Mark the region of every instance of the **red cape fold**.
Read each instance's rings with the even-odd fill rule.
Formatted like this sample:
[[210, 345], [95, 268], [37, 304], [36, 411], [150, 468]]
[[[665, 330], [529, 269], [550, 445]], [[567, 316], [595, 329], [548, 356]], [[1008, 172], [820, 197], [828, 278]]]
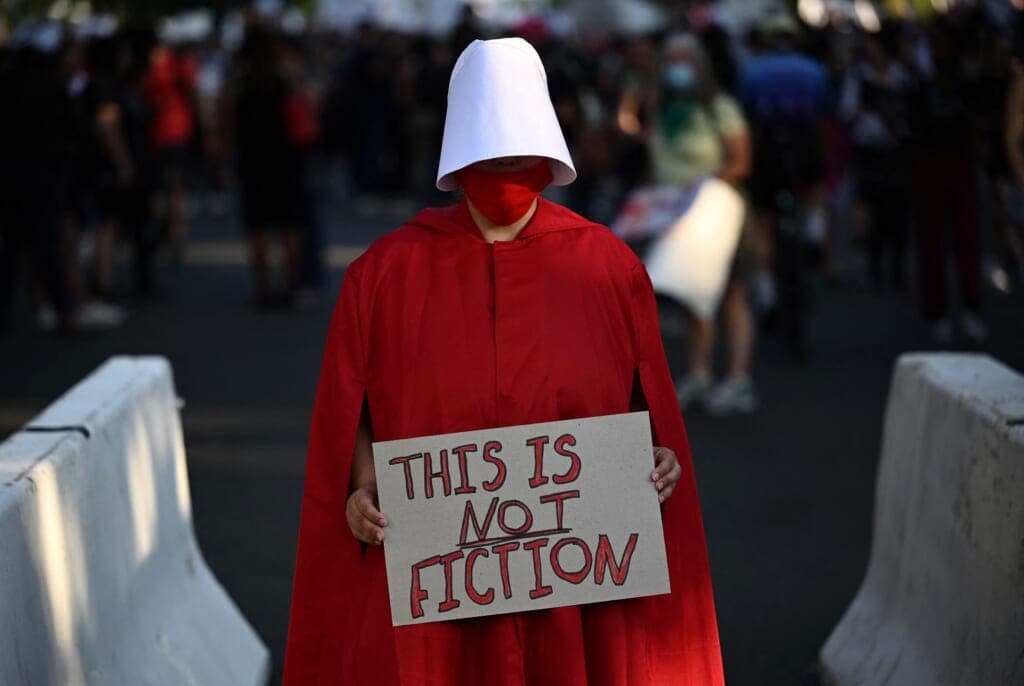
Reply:
[[[660, 338], [654, 295], [643, 264], [607, 229], [543, 199], [536, 214], [515, 241], [487, 244], [474, 226], [464, 202], [448, 208], [423, 210], [404, 226], [379, 240], [347, 270], [328, 334], [312, 419], [284, 678], [285, 685], [534, 685], [655, 685], [706, 686], [724, 683], [706, 547], [689, 444]], [[350, 466], [361, 407], [368, 406], [375, 441], [629, 412], [637, 378], [649, 409], [655, 443], [675, 450], [684, 472], [662, 514], [672, 590], [671, 595], [392, 628], [382, 548], [360, 546], [348, 529], [345, 512]]]

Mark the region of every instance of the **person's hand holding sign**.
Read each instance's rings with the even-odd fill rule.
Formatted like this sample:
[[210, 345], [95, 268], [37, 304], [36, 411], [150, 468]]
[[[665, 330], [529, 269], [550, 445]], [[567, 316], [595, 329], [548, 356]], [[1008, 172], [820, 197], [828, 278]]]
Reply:
[[373, 545], [383, 544], [384, 536], [383, 528], [388, 524], [385, 518], [376, 508], [376, 488], [365, 486], [356, 489], [348, 498], [346, 509], [347, 521], [354, 537], [361, 542]]
[[372, 452], [372, 437], [366, 408], [364, 408], [357, 432], [350, 479], [350, 494], [346, 503], [346, 516], [349, 527], [354, 537], [361, 542], [372, 545], [381, 545], [384, 540], [383, 527], [387, 527], [387, 520], [379, 511], [377, 505], [377, 485]]
[[674, 451], [666, 447], [655, 446], [653, 450], [655, 461], [655, 468], [651, 475], [652, 480], [659, 495], [659, 502], [664, 504], [671, 495], [681, 475], [682, 471]]

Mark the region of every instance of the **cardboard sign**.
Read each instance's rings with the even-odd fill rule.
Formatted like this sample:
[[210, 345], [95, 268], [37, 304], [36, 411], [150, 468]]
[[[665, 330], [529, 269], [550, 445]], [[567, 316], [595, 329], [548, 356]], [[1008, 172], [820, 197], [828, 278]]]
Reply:
[[647, 249], [644, 260], [655, 291], [660, 295], [671, 296], [704, 320], [713, 319], [726, 287], [731, 266], [739, 244], [746, 215], [744, 199], [730, 184], [713, 177], [706, 177], [686, 188], [675, 186], [651, 186], [638, 188], [630, 196], [611, 227], [623, 239], [656, 238]]
[[388, 521], [384, 548], [394, 626], [581, 604], [670, 592], [658, 496], [649, 475], [654, 466], [648, 413], [641, 412], [375, 443], [373, 447], [380, 508]]

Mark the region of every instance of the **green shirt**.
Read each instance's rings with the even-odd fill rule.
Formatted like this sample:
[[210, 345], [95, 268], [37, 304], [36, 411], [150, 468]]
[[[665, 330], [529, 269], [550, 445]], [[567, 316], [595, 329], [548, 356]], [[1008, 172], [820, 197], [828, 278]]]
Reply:
[[723, 138], [746, 134], [748, 129], [740, 107], [734, 99], [724, 94], [717, 94], [709, 108], [698, 107], [686, 125], [671, 138], [665, 136], [660, 124], [656, 124], [649, 146], [653, 170], [653, 181], [659, 185], [674, 185], [689, 186], [702, 176], [717, 173], [725, 161]]

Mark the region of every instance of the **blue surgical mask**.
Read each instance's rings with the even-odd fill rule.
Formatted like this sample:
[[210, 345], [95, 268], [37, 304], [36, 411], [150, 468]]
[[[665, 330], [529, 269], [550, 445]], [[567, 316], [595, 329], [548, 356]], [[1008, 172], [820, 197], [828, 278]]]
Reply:
[[696, 83], [696, 73], [694, 69], [690, 64], [683, 62], [677, 62], [666, 65], [663, 71], [663, 77], [665, 85], [671, 90], [679, 92], [685, 92], [692, 91]]

